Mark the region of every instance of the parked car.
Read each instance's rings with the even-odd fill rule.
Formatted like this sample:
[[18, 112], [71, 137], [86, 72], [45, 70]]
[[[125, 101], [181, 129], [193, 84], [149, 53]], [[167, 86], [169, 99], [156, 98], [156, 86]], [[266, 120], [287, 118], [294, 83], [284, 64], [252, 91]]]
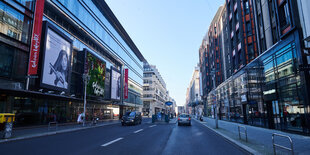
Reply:
[[126, 112], [125, 115], [124, 114], [121, 120], [121, 124], [124, 126], [125, 125], [134, 125], [141, 124], [142, 120], [141, 112], [131, 111], [133, 112]]
[[178, 116], [178, 126], [185, 124], [191, 126], [191, 119], [190, 115], [186, 114], [182, 114]]

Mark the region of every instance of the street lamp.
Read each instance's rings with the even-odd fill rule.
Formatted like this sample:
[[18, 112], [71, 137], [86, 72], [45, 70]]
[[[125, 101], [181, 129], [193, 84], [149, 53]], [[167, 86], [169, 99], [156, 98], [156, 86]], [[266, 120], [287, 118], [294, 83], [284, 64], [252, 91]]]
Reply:
[[84, 88], [84, 113], [83, 122], [83, 126], [85, 126], [86, 116], [86, 97], [87, 91], [86, 93], [87, 88], [87, 84], [90, 77], [88, 74], [83, 74]]
[[216, 88], [215, 83], [215, 78], [216, 80], [215, 75], [216, 71], [214, 67], [213, 69], [212, 67], [210, 75], [214, 76], [213, 77], [213, 89], [214, 93], [213, 91], [215, 98], [215, 105], [214, 103], [215, 107], [214, 105], [215, 109], [214, 108], [215, 115], [215, 120], [216, 128], [218, 128], [218, 118], [217, 113], [216, 98], [216, 93], [215, 92]]

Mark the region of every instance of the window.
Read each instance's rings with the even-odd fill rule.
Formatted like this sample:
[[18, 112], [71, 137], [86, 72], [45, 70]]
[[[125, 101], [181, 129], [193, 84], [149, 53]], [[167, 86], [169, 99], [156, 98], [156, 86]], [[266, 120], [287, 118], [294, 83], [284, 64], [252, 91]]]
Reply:
[[24, 80], [26, 74], [27, 64], [27, 54], [23, 52], [4, 45], [0, 45], [0, 56], [1, 54], [0, 61], [0, 76], [10, 78], [21, 80]]
[[0, 33], [2, 33], [10, 37], [27, 44], [28, 42], [29, 44], [29, 35], [31, 23], [31, 20], [26, 16], [25, 16], [9, 6], [0, 1], [0, 22], [1, 24], [0, 29]]
[[283, 30], [289, 26], [291, 21], [290, 19], [290, 15], [289, 6], [287, 2], [283, 2], [279, 7], [278, 13], [280, 25], [280, 29]]
[[249, 60], [255, 59], [254, 58], [255, 56], [254, 53], [255, 55], [254, 50], [253, 44], [249, 44], [248, 47], [248, 56]]
[[34, 9], [33, 6], [35, 0], [16, 0], [17, 2], [23, 5], [29, 9], [32, 10]]
[[248, 36], [252, 35], [252, 33], [251, 22], [246, 22], [247, 34]]
[[275, 6], [273, 2], [275, 1], [268, 1], [269, 9], [271, 20], [272, 32], [273, 44], [277, 42], [279, 39], [277, 28], [277, 19], [275, 11]]
[[144, 73], [144, 77], [152, 77], [152, 73]]
[[250, 10], [249, 9], [249, 4], [248, 0], [246, 0], [245, 3], [245, 10], [246, 14], [249, 14]]
[[236, 11], [235, 16], [235, 22], [237, 22], [239, 18], [238, 17], [238, 11]]
[[236, 42], [239, 43], [241, 39], [241, 35], [240, 35], [239, 31], [240, 30], [236, 31]]

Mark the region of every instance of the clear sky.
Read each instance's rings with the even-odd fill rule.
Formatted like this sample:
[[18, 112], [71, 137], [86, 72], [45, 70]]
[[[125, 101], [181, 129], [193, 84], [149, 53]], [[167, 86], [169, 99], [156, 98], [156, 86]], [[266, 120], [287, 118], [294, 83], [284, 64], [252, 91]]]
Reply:
[[224, 0], [105, 0], [131, 38], [149, 63], [156, 66], [165, 81], [171, 97], [175, 99], [178, 105], [184, 105], [186, 96], [186, 90], [189, 85], [195, 66], [199, 61], [199, 56], [198, 51], [203, 38], [207, 31], [210, 23], [214, 16], [219, 6], [224, 5]]

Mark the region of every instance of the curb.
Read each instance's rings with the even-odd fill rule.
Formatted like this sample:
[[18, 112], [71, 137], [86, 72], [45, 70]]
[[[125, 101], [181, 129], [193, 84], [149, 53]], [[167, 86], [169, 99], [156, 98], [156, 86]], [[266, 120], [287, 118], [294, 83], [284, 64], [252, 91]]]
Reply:
[[249, 153], [249, 154], [258, 155], [262, 154], [249, 147], [229, 137], [210, 127], [205, 124], [204, 124], [199, 121], [195, 119], [193, 119], [197, 122], [203, 125], [218, 135], [221, 136], [229, 142], [233, 144], [238, 147], [240, 147], [238, 148]]
[[120, 122], [114, 122], [112, 123], [108, 123], [100, 125], [85, 127], [76, 128], [72, 129], [64, 129], [64, 130], [48, 132], [35, 134], [31, 135], [27, 135], [25, 136], [19, 137], [8, 139], [4, 139], [0, 140], [0, 144], [3, 143], [15, 141], [29, 139], [34, 138], [47, 136], [54, 135], [62, 133], [66, 133], [71, 132], [82, 130], [94, 128], [101, 127], [109, 125], [117, 124]]

